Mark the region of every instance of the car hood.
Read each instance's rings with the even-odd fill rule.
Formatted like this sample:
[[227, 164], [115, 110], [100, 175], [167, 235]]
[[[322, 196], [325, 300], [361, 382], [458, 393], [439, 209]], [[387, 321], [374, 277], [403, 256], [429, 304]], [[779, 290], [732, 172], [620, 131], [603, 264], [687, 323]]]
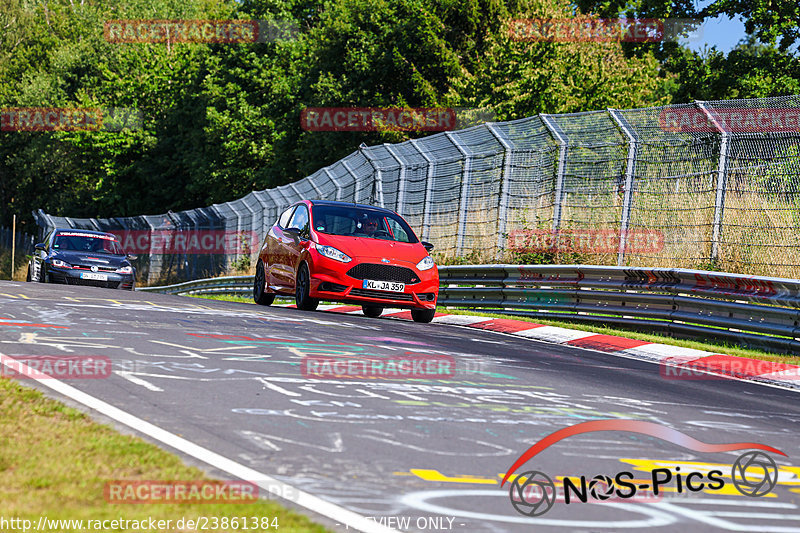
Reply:
[[59, 250], [52, 253], [51, 257], [60, 259], [73, 265], [107, 267], [119, 268], [123, 266], [129, 266], [130, 263], [125, 255], [115, 255], [111, 254], [80, 251], [63, 250]]
[[420, 243], [407, 243], [362, 237], [341, 236], [335, 235], [317, 234], [319, 245], [331, 245], [354, 259], [365, 260], [373, 259], [377, 262], [381, 262], [381, 259], [387, 259], [392, 263], [409, 263], [415, 265], [429, 254]]

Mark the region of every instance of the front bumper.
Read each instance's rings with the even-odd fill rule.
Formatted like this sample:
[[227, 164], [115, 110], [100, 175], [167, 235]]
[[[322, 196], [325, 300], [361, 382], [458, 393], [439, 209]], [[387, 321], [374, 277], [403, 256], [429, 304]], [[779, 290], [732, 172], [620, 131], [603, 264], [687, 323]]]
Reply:
[[400, 265], [413, 271], [419, 281], [415, 283], [406, 283], [404, 293], [372, 290], [363, 288], [363, 279], [354, 278], [341, 271], [348, 271], [360, 263], [369, 263], [369, 261], [355, 261], [345, 264], [327, 258], [321, 257], [315, 263], [312, 270], [311, 278], [310, 297], [324, 300], [345, 302], [368, 305], [414, 309], [435, 309], [438, 297], [439, 285], [438, 271], [435, 267], [427, 271], [421, 271], [407, 265]]
[[53, 283], [86, 286], [91, 286], [114, 289], [132, 290], [134, 283], [134, 276], [130, 274], [118, 274], [110, 272], [105, 272], [99, 273], [106, 276], [107, 280], [98, 280], [82, 279], [80, 275], [88, 272], [85, 270], [70, 270], [51, 267], [48, 269], [49, 281]]

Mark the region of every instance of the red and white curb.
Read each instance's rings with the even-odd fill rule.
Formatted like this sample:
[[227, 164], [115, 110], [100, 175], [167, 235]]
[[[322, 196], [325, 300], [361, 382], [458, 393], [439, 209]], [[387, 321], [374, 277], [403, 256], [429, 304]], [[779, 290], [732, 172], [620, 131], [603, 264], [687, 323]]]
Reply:
[[[545, 342], [594, 350], [614, 355], [659, 363], [662, 376], [666, 379], [683, 380], [734, 379], [752, 381], [784, 388], [800, 390], [800, 366], [728, 355], [682, 347], [533, 323], [521, 320], [441, 313], [437, 312], [432, 322], [493, 331]], [[349, 305], [320, 305], [319, 310], [338, 313], [362, 315], [361, 306]], [[386, 309], [381, 317], [411, 320], [411, 314], [409, 310]]]

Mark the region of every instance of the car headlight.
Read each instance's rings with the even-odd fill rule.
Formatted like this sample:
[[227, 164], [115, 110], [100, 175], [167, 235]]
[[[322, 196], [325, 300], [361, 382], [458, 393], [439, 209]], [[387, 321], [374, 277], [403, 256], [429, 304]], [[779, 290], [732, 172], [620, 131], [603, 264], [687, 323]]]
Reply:
[[51, 264], [55, 267], [60, 268], [72, 268], [72, 265], [63, 261], [59, 259], [53, 259]]
[[430, 256], [426, 256], [415, 266], [421, 271], [429, 270], [435, 266], [435, 262]]
[[324, 245], [322, 246], [317, 246], [316, 248], [319, 253], [324, 256], [331, 259], [345, 263], [349, 262], [353, 259], [339, 250], [331, 246]]
[[120, 274], [132, 274], [133, 270], [131, 266], [125, 266], [118, 268], [115, 272], [115, 273]]

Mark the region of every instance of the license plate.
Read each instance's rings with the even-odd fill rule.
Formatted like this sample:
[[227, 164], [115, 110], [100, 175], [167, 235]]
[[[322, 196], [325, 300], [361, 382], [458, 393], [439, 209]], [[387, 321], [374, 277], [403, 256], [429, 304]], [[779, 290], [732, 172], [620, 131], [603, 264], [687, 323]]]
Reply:
[[95, 273], [81, 273], [80, 276], [81, 279], [101, 281], [107, 281], [108, 277], [107, 274]]
[[395, 292], [404, 292], [405, 287], [404, 283], [385, 281], [367, 280], [363, 280], [362, 288], [382, 291]]

